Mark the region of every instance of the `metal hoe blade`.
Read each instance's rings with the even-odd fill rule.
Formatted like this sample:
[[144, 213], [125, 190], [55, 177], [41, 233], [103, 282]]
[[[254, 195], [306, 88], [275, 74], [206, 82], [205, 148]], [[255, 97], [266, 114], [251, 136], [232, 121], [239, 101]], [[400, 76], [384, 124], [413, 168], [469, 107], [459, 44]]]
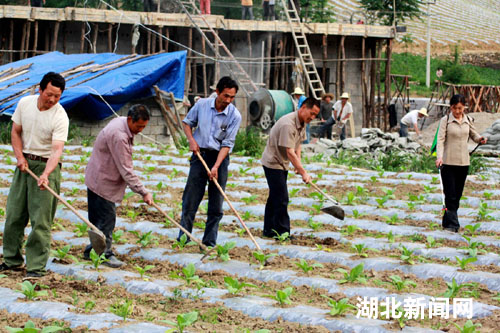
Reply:
[[326, 206], [321, 208], [321, 211], [328, 214], [333, 216], [341, 220], [344, 220], [345, 215], [344, 211], [340, 206], [334, 205], [329, 205], [331, 206]]
[[91, 229], [88, 232], [89, 239], [92, 247], [98, 255], [100, 255], [105, 251], [106, 247], [106, 243], [105, 238], [103, 238], [101, 234], [98, 233]]

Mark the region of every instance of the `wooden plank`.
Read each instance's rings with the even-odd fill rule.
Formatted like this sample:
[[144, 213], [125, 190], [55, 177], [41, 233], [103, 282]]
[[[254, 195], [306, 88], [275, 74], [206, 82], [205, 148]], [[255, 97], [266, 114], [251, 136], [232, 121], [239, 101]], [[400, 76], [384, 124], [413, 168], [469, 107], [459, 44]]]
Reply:
[[58, 21], [56, 21], [54, 25], [54, 27], [52, 41], [51, 51], [56, 51], [57, 49], [58, 34], [59, 32], [60, 22]]

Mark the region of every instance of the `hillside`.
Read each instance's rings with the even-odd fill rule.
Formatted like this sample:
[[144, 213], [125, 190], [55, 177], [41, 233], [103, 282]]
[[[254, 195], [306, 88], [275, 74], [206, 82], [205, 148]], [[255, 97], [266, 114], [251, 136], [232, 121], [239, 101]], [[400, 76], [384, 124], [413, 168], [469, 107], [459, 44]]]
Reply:
[[[500, 1], [494, 0], [437, 0], [435, 5], [431, 5], [431, 33], [433, 45], [432, 52], [436, 54], [450, 53], [449, 46], [459, 42], [463, 49], [469, 51], [500, 51]], [[359, 1], [353, 0], [329, 0], [334, 5], [338, 22], [352, 22], [357, 22], [359, 18], [365, 20], [360, 12]], [[426, 17], [422, 15], [422, 20], [406, 21], [407, 33], [411, 33], [414, 41], [411, 52], [422, 52], [425, 48], [427, 21]], [[426, 5], [422, 5], [422, 11], [427, 12]]]

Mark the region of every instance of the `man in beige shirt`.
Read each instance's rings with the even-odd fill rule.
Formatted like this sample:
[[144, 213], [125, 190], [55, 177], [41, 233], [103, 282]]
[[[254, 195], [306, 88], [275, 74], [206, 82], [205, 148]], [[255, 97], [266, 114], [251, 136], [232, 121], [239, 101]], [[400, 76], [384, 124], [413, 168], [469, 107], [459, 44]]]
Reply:
[[310, 123], [319, 114], [320, 108], [320, 101], [310, 97], [303, 102], [301, 107], [296, 111], [286, 115], [279, 119], [272, 128], [268, 141], [261, 160], [269, 188], [269, 196], [266, 203], [264, 221], [263, 235], [266, 237], [272, 237], [286, 233], [290, 233], [290, 221], [287, 209], [289, 200], [287, 186], [287, 179], [289, 163], [291, 162], [295, 169], [296, 173], [301, 175], [304, 182], [309, 183], [311, 178], [302, 165], [301, 160], [301, 143], [306, 137], [306, 124]]

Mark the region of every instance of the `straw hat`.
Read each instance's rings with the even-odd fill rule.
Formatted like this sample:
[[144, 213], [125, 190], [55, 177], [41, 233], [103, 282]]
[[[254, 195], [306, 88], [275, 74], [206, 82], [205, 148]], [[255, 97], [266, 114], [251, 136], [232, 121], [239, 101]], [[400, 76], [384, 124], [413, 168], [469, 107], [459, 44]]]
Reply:
[[344, 99], [349, 99], [349, 94], [346, 92], [344, 92], [341, 96], [340, 98], [342, 99], [346, 98]]
[[330, 97], [331, 101], [332, 100], [334, 99], [334, 95], [331, 93], [325, 93], [325, 95], [324, 93], [322, 97], [323, 101], [326, 97]]
[[293, 93], [294, 94], [300, 95], [304, 95], [305, 93], [300, 87], [296, 87]]
[[421, 108], [418, 112], [418, 113], [424, 115], [422, 116], [428, 117], [427, 109], [425, 108]]

